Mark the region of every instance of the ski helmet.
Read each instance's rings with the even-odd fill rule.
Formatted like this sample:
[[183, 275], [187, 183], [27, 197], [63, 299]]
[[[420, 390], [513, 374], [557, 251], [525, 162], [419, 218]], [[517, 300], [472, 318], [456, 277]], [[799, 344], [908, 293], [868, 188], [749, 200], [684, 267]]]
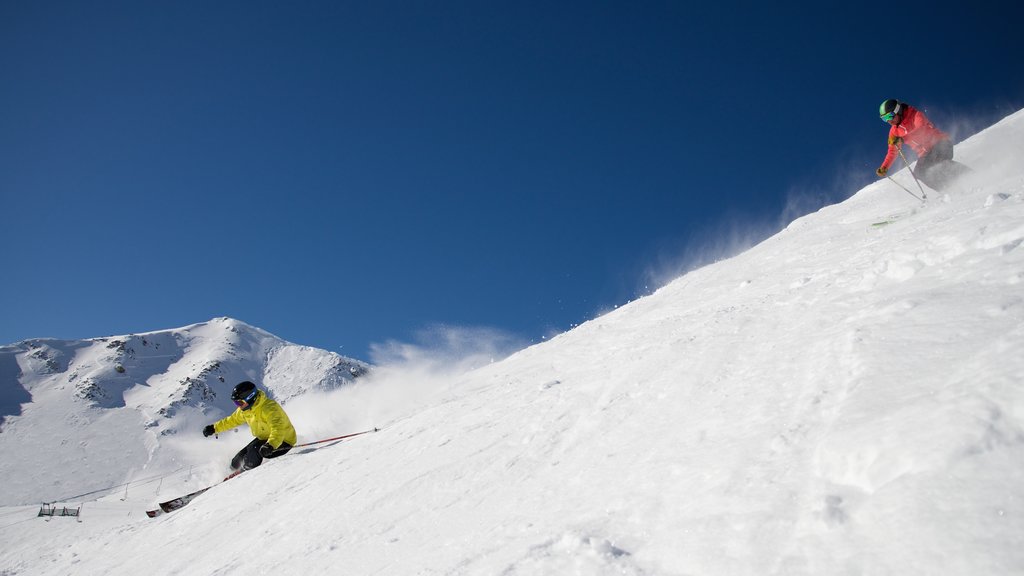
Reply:
[[235, 386], [231, 394], [231, 398], [238, 406], [244, 410], [249, 409], [257, 398], [259, 391], [251, 381], [244, 381]]
[[895, 99], [887, 99], [879, 106], [879, 115], [884, 122], [888, 122], [901, 113], [902, 109], [902, 104]]

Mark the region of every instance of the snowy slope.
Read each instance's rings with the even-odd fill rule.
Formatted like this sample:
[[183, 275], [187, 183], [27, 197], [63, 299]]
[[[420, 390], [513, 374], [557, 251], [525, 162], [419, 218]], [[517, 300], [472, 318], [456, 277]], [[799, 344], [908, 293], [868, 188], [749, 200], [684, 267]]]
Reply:
[[[230, 389], [241, 380], [254, 380], [283, 402], [308, 390], [330, 390], [353, 380], [367, 370], [366, 364], [325, 351], [288, 343], [262, 330], [233, 319], [221, 318], [179, 329], [78, 341], [31, 340], [0, 348], [0, 466], [0, 477], [6, 478], [0, 504], [34, 503], [64, 498], [123, 483], [140, 474], [151, 476], [174, 464], [177, 455], [166, 449], [166, 439], [185, 429], [191, 431], [196, 422], [221, 418], [235, 408], [229, 398]], [[54, 471], [51, 462], [60, 462]]]
[[[885, 180], [867, 187], [848, 200], [797, 220], [781, 233], [736, 257], [695, 271], [644, 298], [503, 361], [449, 380], [424, 400], [383, 415], [384, 430], [320, 449], [287, 456], [212, 489], [181, 511], [149, 521], [138, 511], [187, 487], [169, 481], [147, 493], [85, 504], [83, 522], [34, 520], [30, 508], [0, 510], [0, 574], [216, 574], [537, 574], [793, 575], [1024, 574], [1024, 245], [1024, 111], [957, 146], [957, 158], [976, 170], [955, 189], [917, 210], [913, 199]], [[374, 411], [379, 399], [435, 383], [392, 377], [319, 395], [302, 397], [286, 405], [299, 426], [337, 409]], [[871, 224], [898, 215], [885, 227]], [[912, 186], [905, 171], [895, 177]]]

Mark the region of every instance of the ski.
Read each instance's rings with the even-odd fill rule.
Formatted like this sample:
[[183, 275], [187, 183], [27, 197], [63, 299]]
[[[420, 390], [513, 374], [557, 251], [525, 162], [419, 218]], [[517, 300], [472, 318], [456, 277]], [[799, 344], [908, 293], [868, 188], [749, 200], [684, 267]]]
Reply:
[[145, 512], [149, 518], [153, 518], [165, 513], [169, 513], [177, 510], [187, 505], [194, 499], [213, 487], [228, 480], [242, 473], [242, 471], [236, 471], [224, 478], [221, 482], [164, 502], [159, 503], [159, 508]]
[[[147, 511], [146, 514], [151, 518], [175, 511], [187, 505], [194, 499], [213, 487], [242, 473], [242, 471], [236, 471], [228, 476], [221, 482], [164, 502], [159, 503], [159, 508]], [[298, 444], [292, 448], [306, 447], [308, 449], [301, 452], [292, 452], [292, 454], [297, 454], [317, 449], [309, 447], [329, 442], [336, 442], [345, 439], [366, 434], [380, 431], [380, 428], [375, 427], [368, 430], [301, 444]]]
[[871, 228], [881, 228], [889, 225], [908, 217], [915, 215], [925, 208], [923, 207], [917, 207], [902, 211], [889, 214], [870, 224]]

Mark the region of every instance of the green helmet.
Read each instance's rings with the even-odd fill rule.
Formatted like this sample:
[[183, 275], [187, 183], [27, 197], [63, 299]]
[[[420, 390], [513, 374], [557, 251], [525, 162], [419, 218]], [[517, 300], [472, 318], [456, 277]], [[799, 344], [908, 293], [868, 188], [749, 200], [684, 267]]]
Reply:
[[899, 115], [902, 109], [902, 104], [895, 99], [887, 99], [879, 106], [879, 114], [882, 120], [886, 122], [890, 121], [895, 117]]

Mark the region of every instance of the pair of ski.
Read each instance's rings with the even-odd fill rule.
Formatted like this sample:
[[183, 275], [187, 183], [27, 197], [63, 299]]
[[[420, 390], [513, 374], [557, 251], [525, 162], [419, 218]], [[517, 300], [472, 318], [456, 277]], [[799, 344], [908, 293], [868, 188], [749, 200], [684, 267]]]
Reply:
[[159, 503], [159, 508], [152, 510], [148, 510], [146, 513], [148, 517], [153, 518], [165, 513], [169, 513], [184, 507], [197, 497], [213, 487], [234, 477], [242, 473], [245, 470], [240, 470], [234, 472], [226, 477], [220, 482], [195, 491], [168, 501]]
[[[219, 484], [231, 479], [245, 471], [244, 469], [234, 472], [223, 479], [223, 481], [168, 501], [159, 503], [159, 508], [145, 512], [151, 518], [175, 511], [187, 505], [194, 499], [208, 490]], [[379, 428], [375, 427], [372, 429], [340, 436], [296, 445], [294, 448], [313, 446], [329, 442], [334, 442], [361, 435], [379, 431]]]

